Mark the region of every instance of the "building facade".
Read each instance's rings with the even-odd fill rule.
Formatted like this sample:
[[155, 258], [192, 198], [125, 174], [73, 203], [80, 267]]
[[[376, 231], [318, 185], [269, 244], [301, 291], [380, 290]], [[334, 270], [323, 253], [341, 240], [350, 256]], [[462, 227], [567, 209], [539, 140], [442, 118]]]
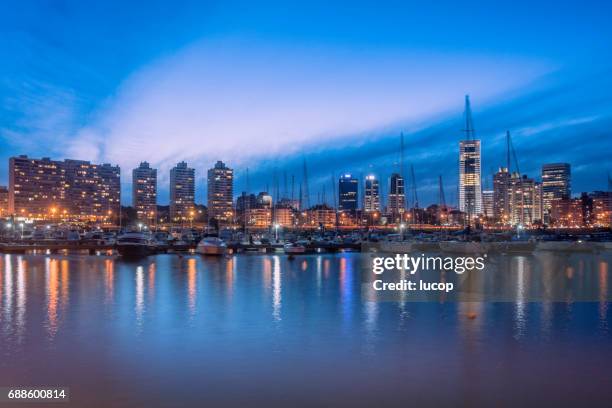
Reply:
[[194, 217], [195, 201], [195, 169], [188, 167], [184, 161], [177, 164], [170, 172], [170, 217], [172, 221], [184, 221]]
[[550, 214], [551, 214], [554, 201], [557, 201], [566, 198], [571, 198], [571, 168], [569, 163], [550, 163], [542, 166], [542, 198], [546, 221], [549, 222]]
[[494, 190], [482, 190], [483, 210], [483, 214], [487, 219], [492, 220], [494, 219]]
[[209, 223], [213, 218], [218, 222], [226, 224], [233, 222], [234, 215], [233, 206], [233, 170], [226, 166], [222, 161], [218, 161], [213, 168], [208, 170], [207, 184], [208, 184], [207, 200]]
[[9, 213], [19, 217], [38, 219], [61, 220], [59, 219], [99, 222], [112, 222], [118, 219], [120, 200], [120, 167], [107, 164], [93, 164], [87, 161], [75, 160], [54, 161], [48, 158], [34, 159], [23, 156], [9, 158]]
[[8, 212], [9, 206], [8, 204], [9, 200], [9, 192], [8, 187], [4, 186], [0, 186], [0, 218], [3, 218], [8, 216], [9, 214], [9, 210]]
[[482, 213], [481, 168], [481, 145], [480, 140], [464, 140], [459, 142], [459, 210], [465, 213], [470, 217], [480, 216]]
[[358, 207], [358, 191], [359, 187], [357, 178], [353, 177], [352, 175], [347, 173], [340, 176], [339, 181], [338, 187], [339, 199], [339, 210], [342, 211], [355, 212]]
[[511, 175], [508, 191], [508, 195], [510, 204], [510, 225], [516, 225], [531, 226], [541, 220], [542, 209], [540, 184], [533, 179], [529, 178], [525, 175], [521, 176], [517, 173]]
[[377, 178], [373, 175], [369, 175], [365, 178], [364, 193], [364, 201], [363, 208], [366, 213], [379, 212], [381, 207], [380, 206], [380, 195], [379, 182]]
[[510, 173], [506, 167], [502, 167], [494, 174], [493, 181], [493, 217], [495, 222], [499, 224], [505, 225], [509, 224], [510, 218], [510, 202], [508, 194], [509, 193]]
[[150, 167], [149, 163], [145, 162], [141, 162], [139, 166], [132, 171], [132, 204], [139, 220], [155, 220], [157, 216], [157, 170]]
[[393, 223], [400, 222], [404, 213], [406, 208], [404, 178], [398, 173], [393, 173], [390, 178], [389, 190], [387, 206], [387, 212]]

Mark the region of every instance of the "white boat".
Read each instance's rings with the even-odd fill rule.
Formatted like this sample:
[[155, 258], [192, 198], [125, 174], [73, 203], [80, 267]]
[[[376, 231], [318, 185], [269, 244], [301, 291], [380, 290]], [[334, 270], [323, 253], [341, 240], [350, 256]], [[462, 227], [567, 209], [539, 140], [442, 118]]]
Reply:
[[306, 247], [303, 245], [296, 243], [286, 243], [283, 248], [285, 253], [288, 254], [294, 255], [295, 254], [304, 254], [306, 251]]
[[146, 256], [154, 253], [157, 251], [157, 247], [156, 243], [149, 234], [147, 234], [140, 232], [127, 232], [118, 236], [116, 242], [116, 246], [117, 250], [122, 256], [131, 257]]
[[225, 242], [217, 237], [204, 237], [198, 244], [195, 251], [198, 253], [206, 255], [224, 255], [227, 251], [227, 246]]

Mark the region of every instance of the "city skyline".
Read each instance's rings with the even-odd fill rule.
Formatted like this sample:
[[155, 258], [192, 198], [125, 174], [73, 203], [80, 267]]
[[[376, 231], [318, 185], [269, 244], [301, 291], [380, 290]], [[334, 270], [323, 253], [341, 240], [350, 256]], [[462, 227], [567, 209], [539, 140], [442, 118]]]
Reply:
[[[300, 177], [303, 157], [308, 161], [312, 196], [335, 174], [374, 174], [386, 181], [398, 163], [396, 135], [404, 131], [406, 142], [405, 168], [413, 164], [422, 204], [436, 202], [439, 173], [448, 174], [456, 164], [455, 145], [463, 128], [461, 99], [465, 93], [472, 96], [476, 137], [482, 141], [482, 189], [492, 188], [491, 175], [504, 163], [504, 132], [511, 130], [523, 174], [536, 178], [540, 171], [536, 163], [572, 162], [575, 191], [604, 190], [612, 147], [612, 81], [609, 74], [612, 64], [606, 38], [611, 37], [601, 4], [583, 5], [579, 16], [571, 8], [557, 7], [553, 15], [548, 8], [529, 3], [530, 14], [521, 13], [517, 4], [496, 7], [482, 20], [483, 3], [458, 8], [451, 1], [434, 8], [428, 5], [385, 9], [363, 4], [352, 9], [348, 19], [345, 7], [318, 4], [286, 7], [242, 5], [240, 13], [234, 7], [188, 4], [181, 8], [138, 9], [124, 6], [118, 16], [114, 7], [38, 7], [27, 2], [4, 13], [5, 40], [0, 46], [0, 54], [7, 63], [0, 70], [0, 184], [6, 185], [8, 157], [26, 153], [33, 157], [76, 158], [98, 163], [109, 162], [131, 170], [145, 159], [160, 172], [158, 200], [168, 202], [169, 169], [182, 159], [196, 169], [196, 201], [205, 202], [205, 170], [221, 158], [235, 169], [236, 192], [244, 191], [248, 166], [252, 190], [264, 190], [275, 169]], [[444, 179], [448, 202], [458, 202], [456, 179]], [[131, 183], [125, 176], [122, 181], [123, 204], [129, 204]], [[522, 22], [521, 31], [503, 29], [507, 20]], [[114, 23], [112, 33], [98, 22], [105, 19]], [[139, 26], [125, 21], [148, 22]], [[314, 16], [319, 24], [309, 24]]]

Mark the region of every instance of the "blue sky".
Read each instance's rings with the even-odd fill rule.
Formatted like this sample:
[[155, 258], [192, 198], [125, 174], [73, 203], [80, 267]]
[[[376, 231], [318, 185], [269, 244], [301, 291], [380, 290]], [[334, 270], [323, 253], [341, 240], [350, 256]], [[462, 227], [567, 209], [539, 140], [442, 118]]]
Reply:
[[397, 168], [399, 133], [406, 134], [406, 164], [414, 166], [421, 205], [437, 201], [437, 177], [442, 174], [448, 201], [456, 200], [457, 142], [461, 138], [463, 95], [471, 94], [477, 136], [483, 143], [483, 176], [487, 176], [504, 161], [504, 131], [511, 130], [521, 171], [535, 177], [544, 161], [569, 161], [573, 167], [575, 192], [606, 188], [606, 173], [612, 170], [612, 85], [611, 6], [603, 2], [496, 2], [494, 7], [488, 2], [310, 2], [300, 5], [283, 2], [144, 2], [140, 3], [63, 1], [22, 3], [0, 5], [0, 183], [7, 184], [7, 157], [19, 154], [109, 162], [121, 165], [124, 202], [129, 202], [131, 169], [144, 159], [160, 169], [160, 202], [167, 202], [169, 167], [184, 159], [197, 169], [197, 201], [205, 201], [204, 171], [220, 158], [237, 170], [236, 192], [246, 187], [245, 169], [249, 167], [251, 190], [262, 190], [284, 171], [300, 180], [303, 158], [308, 161], [311, 201], [324, 191], [330, 199], [332, 174], [351, 172], [359, 175], [373, 173], [384, 179]]

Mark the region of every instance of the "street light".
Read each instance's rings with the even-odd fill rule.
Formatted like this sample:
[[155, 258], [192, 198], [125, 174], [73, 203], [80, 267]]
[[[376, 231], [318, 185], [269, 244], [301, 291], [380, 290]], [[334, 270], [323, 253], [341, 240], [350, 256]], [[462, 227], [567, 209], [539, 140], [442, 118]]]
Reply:
[[275, 225], [274, 223], [275, 233], [275, 239], [278, 243], [278, 231], [280, 227], [280, 226], [277, 222]]
[[20, 223], [21, 231], [21, 238], [23, 241], [24, 229], [24, 223]]
[[139, 230], [141, 233], [143, 225], [142, 223], [138, 223]]
[[404, 232], [403, 232], [406, 226], [404, 223], [401, 223], [399, 227], [400, 229], [400, 234], [403, 241], [404, 238]]

